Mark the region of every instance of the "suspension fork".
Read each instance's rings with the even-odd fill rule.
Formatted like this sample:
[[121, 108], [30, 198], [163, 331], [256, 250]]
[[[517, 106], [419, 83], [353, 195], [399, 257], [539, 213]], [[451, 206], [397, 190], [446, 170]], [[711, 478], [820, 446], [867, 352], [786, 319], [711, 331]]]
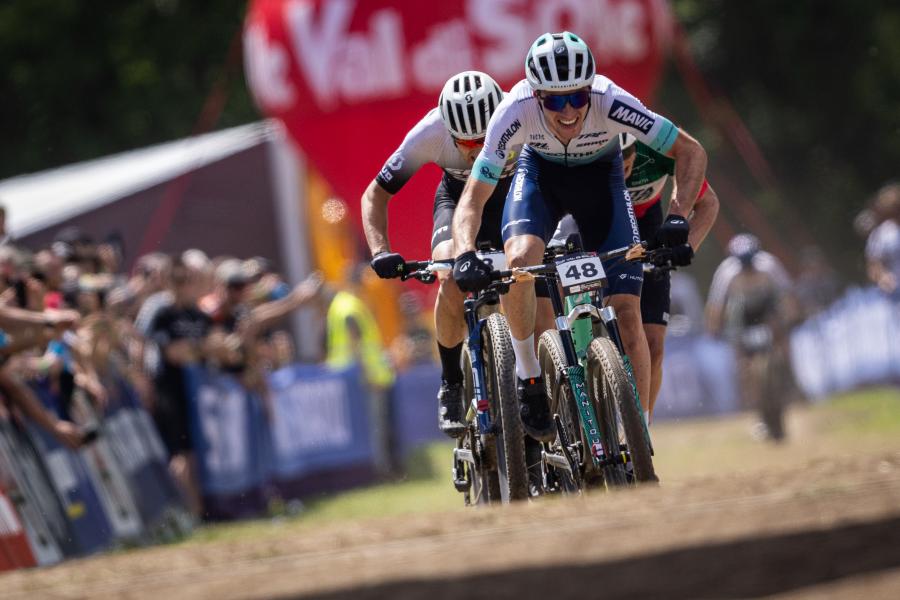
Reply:
[[465, 316], [468, 333], [468, 342], [474, 388], [474, 396], [467, 411], [467, 419], [471, 418], [471, 411], [474, 411], [480, 434], [486, 434], [490, 432], [492, 424], [485, 382], [485, 372], [483, 355], [482, 332], [485, 320], [477, 318], [478, 299], [474, 298], [469, 298], [465, 300]]

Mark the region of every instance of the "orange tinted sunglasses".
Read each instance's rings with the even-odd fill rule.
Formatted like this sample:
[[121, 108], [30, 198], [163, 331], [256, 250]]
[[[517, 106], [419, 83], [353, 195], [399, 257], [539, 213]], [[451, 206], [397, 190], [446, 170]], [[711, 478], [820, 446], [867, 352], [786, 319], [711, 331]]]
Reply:
[[485, 139], [484, 137], [480, 138], [468, 140], [458, 138], [454, 138], [455, 143], [459, 146], [465, 148], [469, 149], [473, 149], [484, 145]]

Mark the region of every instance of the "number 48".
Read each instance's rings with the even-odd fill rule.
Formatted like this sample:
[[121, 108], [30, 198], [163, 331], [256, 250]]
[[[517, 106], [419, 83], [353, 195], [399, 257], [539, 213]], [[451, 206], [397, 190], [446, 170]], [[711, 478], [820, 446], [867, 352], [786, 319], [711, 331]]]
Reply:
[[[583, 277], [589, 278], [596, 277], [598, 274], [597, 268], [593, 263], [587, 262], [580, 265], [576, 264], [574, 264], [566, 270], [565, 275], [568, 279], [579, 280]], [[579, 265], [581, 267], [579, 272]]]

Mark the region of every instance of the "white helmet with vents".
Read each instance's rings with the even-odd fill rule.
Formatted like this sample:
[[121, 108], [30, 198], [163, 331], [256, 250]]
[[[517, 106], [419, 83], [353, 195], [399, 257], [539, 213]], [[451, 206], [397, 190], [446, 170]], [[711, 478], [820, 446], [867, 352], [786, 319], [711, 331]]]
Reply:
[[538, 90], [563, 92], [576, 90], [592, 84], [596, 73], [595, 62], [590, 50], [583, 40], [571, 32], [565, 31], [561, 33], [544, 33], [532, 45], [527, 54], [525, 64], [526, 77], [532, 88]]
[[495, 80], [485, 73], [477, 71], [465, 71], [451, 77], [443, 87], [439, 100], [439, 111], [445, 125], [454, 138], [469, 140], [485, 137], [488, 122], [503, 97], [503, 92]]

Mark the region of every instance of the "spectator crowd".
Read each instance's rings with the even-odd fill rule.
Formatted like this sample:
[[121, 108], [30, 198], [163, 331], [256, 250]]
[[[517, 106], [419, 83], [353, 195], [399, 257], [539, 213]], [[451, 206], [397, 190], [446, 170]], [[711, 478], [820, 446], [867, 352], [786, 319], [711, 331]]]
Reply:
[[[322, 277], [316, 272], [292, 288], [265, 258], [208, 257], [200, 248], [173, 255], [156, 252], [139, 257], [130, 275], [123, 273], [123, 241], [113, 234], [99, 243], [74, 226], [59, 230], [51, 246], [32, 252], [14, 244], [0, 221], [0, 410], [5, 415], [25, 415], [69, 448], [77, 448], [94, 437], [93, 427], [116, 386], [126, 383], [136, 392], [155, 422], [170, 459], [169, 468], [194, 515], [203, 514], [190, 426], [183, 367], [199, 363], [234, 375], [266, 405], [266, 374], [296, 360], [293, 339], [283, 328], [285, 316], [304, 305], [325, 309]], [[50, 411], [44, 407], [32, 388], [36, 385], [48, 386], [61, 400], [61, 411]]]

